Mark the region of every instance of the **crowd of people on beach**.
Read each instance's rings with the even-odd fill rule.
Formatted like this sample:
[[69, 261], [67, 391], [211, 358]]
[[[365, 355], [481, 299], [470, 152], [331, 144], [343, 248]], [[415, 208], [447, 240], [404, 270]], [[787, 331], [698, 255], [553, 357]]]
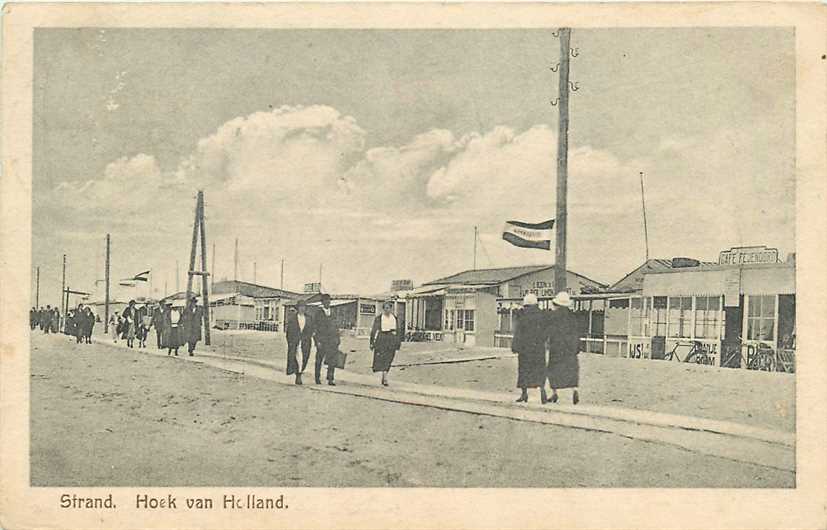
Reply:
[[[528, 402], [528, 388], [539, 388], [541, 403], [556, 403], [559, 399], [558, 390], [572, 388], [572, 403], [579, 403], [579, 363], [580, 335], [578, 322], [571, 308], [572, 301], [568, 292], [560, 292], [551, 300], [551, 310], [541, 310], [535, 294], [527, 294], [523, 300], [523, 307], [517, 314], [511, 348], [518, 358], [517, 387], [522, 391], [516, 402]], [[198, 305], [196, 296], [192, 296], [183, 307], [174, 307], [169, 301], [139, 305], [132, 299], [121, 313], [115, 312], [110, 319], [113, 341], [124, 340], [129, 348], [146, 348], [150, 330], [155, 329], [156, 349], [167, 349], [167, 355], [178, 355], [179, 348], [186, 345], [189, 356], [193, 356], [197, 344], [201, 339], [204, 316], [203, 307]], [[314, 381], [321, 385], [322, 366], [326, 365], [326, 380], [328, 385], [335, 386], [335, 368], [344, 368], [347, 356], [340, 351], [340, 336], [335, 316], [331, 310], [331, 298], [327, 293], [320, 296], [321, 306], [310, 312], [306, 303], [300, 299], [287, 314], [284, 327], [287, 344], [286, 374], [295, 376], [295, 385], [303, 384], [302, 375], [309, 363], [312, 347], [315, 343]], [[399, 318], [393, 313], [393, 302], [385, 301], [380, 314], [375, 317], [370, 334], [370, 348], [373, 352], [372, 371], [381, 374], [380, 384], [387, 387], [390, 369], [396, 354], [400, 349], [404, 334]], [[96, 317], [89, 307], [81, 304], [66, 314], [63, 332], [76, 338], [77, 343], [90, 343]], [[60, 328], [60, 314], [57, 308], [48, 307], [39, 309], [32, 308], [30, 312], [31, 329], [39, 328], [46, 333], [57, 333]], [[546, 392], [546, 381], [551, 389], [551, 397]]]
[[37, 308], [33, 306], [30, 310], [30, 328], [33, 330], [38, 328], [45, 333], [58, 333], [60, 328], [60, 313], [57, 307], [53, 308], [48, 304], [45, 308], [43, 307]]
[[201, 340], [204, 315], [202, 306], [197, 305], [197, 297], [192, 296], [183, 308], [174, 306], [168, 302], [138, 305], [133, 299], [121, 313], [116, 312], [111, 316], [109, 323], [113, 330], [113, 342], [117, 343], [120, 338], [128, 347], [134, 348], [137, 340], [137, 348], [146, 348], [151, 329], [155, 329], [156, 347], [160, 350], [167, 349], [167, 354], [178, 356], [180, 347], [186, 346], [189, 356], [193, 356], [198, 342]]

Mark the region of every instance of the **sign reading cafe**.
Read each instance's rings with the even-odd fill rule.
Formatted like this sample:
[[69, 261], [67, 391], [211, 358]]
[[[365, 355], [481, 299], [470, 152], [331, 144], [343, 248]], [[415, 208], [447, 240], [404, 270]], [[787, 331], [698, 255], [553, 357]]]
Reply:
[[728, 250], [721, 251], [719, 257], [719, 265], [736, 265], [765, 263], [775, 263], [779, 261], [778, 256], [778, 250], [774, 248], [768, 248], [764, 246], [752, 246], [748, 247], [734, 247]]

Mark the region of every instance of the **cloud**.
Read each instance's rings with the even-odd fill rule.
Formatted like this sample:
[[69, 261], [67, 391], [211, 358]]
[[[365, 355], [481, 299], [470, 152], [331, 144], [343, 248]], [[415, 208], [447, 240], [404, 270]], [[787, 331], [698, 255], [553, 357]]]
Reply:
[[[144, 153], [114, 159], [100, 176], [82, 182], [62, 183], [47, 196], [35, 198], [39, 211], [61, 212], [82, 206], [82, 213], [66, 217], [60, 228], [67, 235], [106, 229], [130, 238], [147, 259], [168, 260], [172, 254], [187, 258], [195, 190], [205, 189], [211, 241], [231, 241], [236, 237], [249, 243], [243, 255], [258, 255], [259, 272], [266, 274], [280, 256], [288, 256], [302, 280], [324, 261], [329, 287], [350, 290], [378, 283], [377, 275], [393, 277], [413, 276], [422, 281], [469, 266], [474, 226], [478, 226], [484, 242], [479, 259], [484, 264], [546, 263], [554, 256], [514, 248], [498, 239], [504, 220], [539, 221], [555, 217], [557, 134], [543, 123], [521, 131], [504, 125], [459, 136], [445, 129], [426, 130], [402, 145], [367, 146], [368, 133], [353, 119], [328, 106], [287, 106], [234, 118], [197, 142], [175, 167], [163, 169], [153, 155]], [[786, 169], [769, 166], [749, 175], [741, 169], [750, 166], [749, 130], [722, 130], [712, 138], [675, 137], [662, 140], [644, 159], [624, 160], [607, 150], [572, 142], [569, 153], [569, 267], [607, 281], [632, 269], [643, 259], [639, 172], [645, 170], [650, 239], [653, 256], [686, 255], [708, 259], [729, 245], [756, 243], [783, 247], [794, 221], [794, 184], [776, 177]], [[142, 221], [149, 214], [164, 218], [164, 230]], [[425, 258], [437, 252], [439, 260]]]

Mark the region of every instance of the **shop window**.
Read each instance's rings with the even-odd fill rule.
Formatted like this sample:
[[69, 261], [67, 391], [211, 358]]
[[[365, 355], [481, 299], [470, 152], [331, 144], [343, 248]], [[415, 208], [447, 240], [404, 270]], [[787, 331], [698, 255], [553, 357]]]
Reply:
[[629, 298], [624, 298], [622, 299], [615, 299], [609, 300], [609, 308], [629, 308]]
[[689, 338], [691, 335], [691, 317], [692, 297], [670, 297], [668, 303], [669, 318], [668, 333], [668, 337]]
[[637, 336], [648, 336], [649, 329], [649, 314], [650, 298], [636, 298], [631, 299], [630, 305], [631, 309], [631, 327], [630, 334]]
[[652, 313], [653, 327], [652, 331], [653, 336], [666, 336], [667, 309], [667, 297], [663, 296], [657, 297], [657, 296], [652, 299]]
[[747, 325], [747, 339], [751, 340], [774, 341], [775, 312], [775, 295], [750, 295], [747, 302], [748, 306]]
[[474, 310], [464, 310], [464, 326], [465, 331], [474, 332]]
[[721, 315], [720, 311], [721, 303], [721, 296], [713, 296], [711, 297], [696, 297], [695, 304], [695, 332], [694, 334], [696, 338], [718, 338], [719, 334]]

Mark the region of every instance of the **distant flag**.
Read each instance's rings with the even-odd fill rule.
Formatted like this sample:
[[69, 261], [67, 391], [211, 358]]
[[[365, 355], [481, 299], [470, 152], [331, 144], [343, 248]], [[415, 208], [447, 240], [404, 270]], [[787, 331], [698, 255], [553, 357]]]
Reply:
[[152, 271], [148, 270], [135, 275], [136, 276], [120, 280], [120, 285], [127, 286], [135, 286], [135, 282], [146, 282], [149, 280], [149, 276]]
[[554, 219], [539, 223], [528, 223], [517, 221], [507, 221], [504, 226], [502, 238], [506, 241], [516, 246], [524, 248], [532, 248], [549, 250], [551, 246], [551, 240], [553, 235], [552, 230], [554, 223]]

